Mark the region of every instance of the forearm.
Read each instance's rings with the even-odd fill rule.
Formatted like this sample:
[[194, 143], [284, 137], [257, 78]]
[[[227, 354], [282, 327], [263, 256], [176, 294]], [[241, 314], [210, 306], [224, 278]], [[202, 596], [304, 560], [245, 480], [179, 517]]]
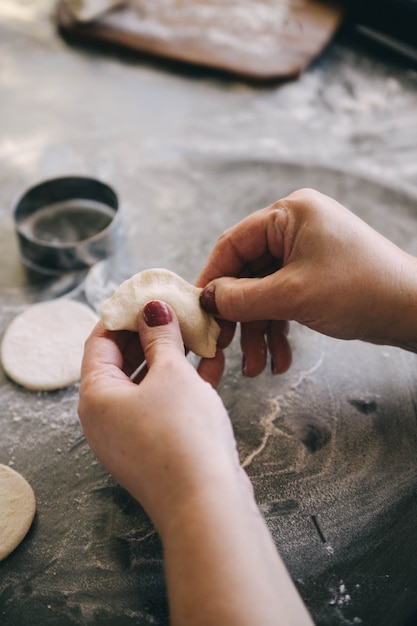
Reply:
[[[417, 258], [407, 254], [403, 253], [396, 267], [396, 272], [385, 301], [374, 312], [375, 316], [374, 329], [375, 327], [374, 342], [396, 346], [417, 353]], [[378, 330], [382, 325], [382, 330], [378, 337]]]
[[268, 530], [251, 494], [239, 476], [237, 480], [224, 480], [217, 482], [213, 488], [206, 488], [183, 504], [165, 527], [162, 537], [164, 547], [167, 582], [172, 625], [181, 625], [252, 626], [256, 624], [280, 626], [308, 626], [312, 622], [277, 552]]

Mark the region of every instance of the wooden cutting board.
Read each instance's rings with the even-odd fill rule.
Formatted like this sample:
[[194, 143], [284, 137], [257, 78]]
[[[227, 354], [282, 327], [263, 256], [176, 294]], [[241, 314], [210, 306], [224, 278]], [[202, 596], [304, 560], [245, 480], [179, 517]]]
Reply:
[[57, 22], [62, 33], [86, 40], [110, 42], [126, 48], [153, 55], [218, 69], [252, 79], [264, 80], [297, 76], [323, 49], [332, 37], [342, 21], [344, 9], [338, 1], [299, 0], [173, 0], [168, 3], [158, 3], [153, 0], [134, 0], [110, 9], [89, 22], [79, 20], [69, 8], [67, 0], [59, 0], [56, 9]]

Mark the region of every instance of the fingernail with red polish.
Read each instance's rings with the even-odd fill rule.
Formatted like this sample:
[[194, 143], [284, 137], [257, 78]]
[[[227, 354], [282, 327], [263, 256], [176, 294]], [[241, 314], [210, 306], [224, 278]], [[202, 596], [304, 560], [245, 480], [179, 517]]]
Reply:
[[208, 287], [204, 288], [200, 295], [200, 302], [203, 309], [207, 312], [213, 315], [218, 315], [218, 311], [215, 300], [215, 289], [214, 285], [209, 285]]
[[172, 316], [170, 310], [164, 302], [157, 300], [151, 301], [146, 304], [143, 310], [143, 314], [146, 324], [150, 327], [162, 326], [167, 324], [172, 321]]

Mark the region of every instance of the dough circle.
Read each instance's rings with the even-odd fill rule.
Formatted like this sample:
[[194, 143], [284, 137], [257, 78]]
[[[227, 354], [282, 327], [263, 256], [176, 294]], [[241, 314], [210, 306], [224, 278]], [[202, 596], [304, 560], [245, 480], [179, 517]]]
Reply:
[[69, 299], [62, 298], [55, 300], [32, 305], [13, 320], [6, 329], [1, 346], [1, 361], [6, 374], [17, 383], [29, 389], [41, 391], [53, 390], [69, 386], [79, 381], [85, 341], [98, 320], [97, 315], [86, 305]]
[[0, 464], [0, 561], [7, 557], [21, 542], [26, 535], [32, 523], [36, 509], [36, 502], [34, 493], [30, 485], [19, 473], [7, 466]]
[[176, 274], [168, 270], [159, 268], [153, 268], [141, 272], [122, 283], [109, 300], [102, 306], [102, 319], [104, 327], [109, 330], [128, 330], [135, 331], [137, 327], [137, 316], [146, 303], [152, 300], [162, 300], [171, 306], [176, 312], [185, 346], [199, 356], [210, 358], [215, 357], [220, 328], [213, 316], [205, 312], [201, 306], [199, 298], [202, 289], [193, 286]]

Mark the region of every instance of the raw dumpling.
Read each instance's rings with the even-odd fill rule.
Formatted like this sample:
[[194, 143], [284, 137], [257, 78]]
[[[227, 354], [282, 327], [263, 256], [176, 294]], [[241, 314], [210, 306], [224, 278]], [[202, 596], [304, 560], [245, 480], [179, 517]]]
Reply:
[[135, 275], [121, 284], [114, 294], [102, 307], [102, 321], [107, 330], [128, 330], [135, 331], [137, 327], [136, 319], [140, 310], [151, 300], [162, 300], [171, 306], [177, 314], [185, 346], [199, 356], [211, 358], [215, 355], [217, 340], [221, 329], [212, 316], [205, 312], [200, 305], [199, 297], [202, 290], [188, 283], [176, 274], [165, 269], [147, 269]]

